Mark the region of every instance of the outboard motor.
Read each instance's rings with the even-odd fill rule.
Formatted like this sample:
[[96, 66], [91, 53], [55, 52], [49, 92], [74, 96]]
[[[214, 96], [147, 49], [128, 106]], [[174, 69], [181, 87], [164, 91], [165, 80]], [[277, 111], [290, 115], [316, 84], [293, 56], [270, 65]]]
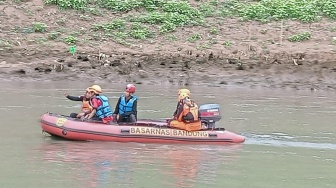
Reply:
[[215, 122], [219, 121], [222, 117], [220, 113], [220, 105], [218, 104], [202, 104], [204, 105], [200, 105], [199, 109], [200, 113], [200, 118], [202, 122], [202, 126], [204, 126], [207, 128], [215, 128]]

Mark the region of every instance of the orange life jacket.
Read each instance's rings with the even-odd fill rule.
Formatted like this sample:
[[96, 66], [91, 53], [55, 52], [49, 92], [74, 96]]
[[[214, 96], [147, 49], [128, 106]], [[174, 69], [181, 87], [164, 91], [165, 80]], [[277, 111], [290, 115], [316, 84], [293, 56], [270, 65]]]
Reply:
[[184, 103], [183, 106], [183, 110], [181, 114], [179, 116], [177, 120], [180, 121], [184, 121], [183, 118], [185, 116], [190, 113], [191, 113], [192, 117], [193, 115], [193, 120], [191, 121], [197, 121], [199, 120], [198, 113], [199, 109], [197, 104], [195, 102], [191, 101], [190, 102]]
[[89, 113], [92, 112], [93, 108], [90, 103], [91, 102], [85, 99], [87, 98], [83, 98], [82, 104], [81, 111], [85, 113]]

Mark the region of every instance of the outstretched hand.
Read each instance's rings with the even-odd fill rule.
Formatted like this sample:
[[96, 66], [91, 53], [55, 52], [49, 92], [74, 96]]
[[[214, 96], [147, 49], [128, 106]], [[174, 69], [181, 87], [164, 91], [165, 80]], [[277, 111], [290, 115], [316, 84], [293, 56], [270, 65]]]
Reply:
[[68, 96], [68, 94], [65, 90], [64, 95], [64, 96]]

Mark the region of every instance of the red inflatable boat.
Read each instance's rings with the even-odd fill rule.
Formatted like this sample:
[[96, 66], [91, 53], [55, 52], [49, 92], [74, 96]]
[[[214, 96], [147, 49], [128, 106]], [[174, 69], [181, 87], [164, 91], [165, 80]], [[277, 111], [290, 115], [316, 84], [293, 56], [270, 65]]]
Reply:
[[109, 125], [98, 122], [93, 122], [83, 121], [65, 116], [49, 113], [42, 115], [41, 120], [41, 124], [42, 130], [50, 134], [51, 135], [73, 140], [87, 140], [110, 141], [122, 142], [165, 143], [189, 143], [214, 144], [241, 143], [245, 141], [244, 137], [228, 131], [223, 128], [215, 128], [214, 126], [216, 121], [220, 120], [219, 111], [219, 107], [216, 112], [217, 107], [212, 105], [213, 109], [209, 109], [209, 103], [204, 110], [202, 118], [202, 122], [206, 123], [206, 127], [204, 130], [191, 132], [167, 127], [166, 121], [144, 120], [140, 120], [132, 124], [115, 124]]

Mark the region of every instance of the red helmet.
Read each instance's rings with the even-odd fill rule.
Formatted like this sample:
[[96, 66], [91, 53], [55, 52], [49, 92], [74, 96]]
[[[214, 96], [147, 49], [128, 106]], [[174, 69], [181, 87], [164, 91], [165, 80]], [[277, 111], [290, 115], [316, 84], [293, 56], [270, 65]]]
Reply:
[[136, 89], [134, 85], [132, 84], [127, 84], [126, 89], [126, 91], [130, 93], [134, 93]]

